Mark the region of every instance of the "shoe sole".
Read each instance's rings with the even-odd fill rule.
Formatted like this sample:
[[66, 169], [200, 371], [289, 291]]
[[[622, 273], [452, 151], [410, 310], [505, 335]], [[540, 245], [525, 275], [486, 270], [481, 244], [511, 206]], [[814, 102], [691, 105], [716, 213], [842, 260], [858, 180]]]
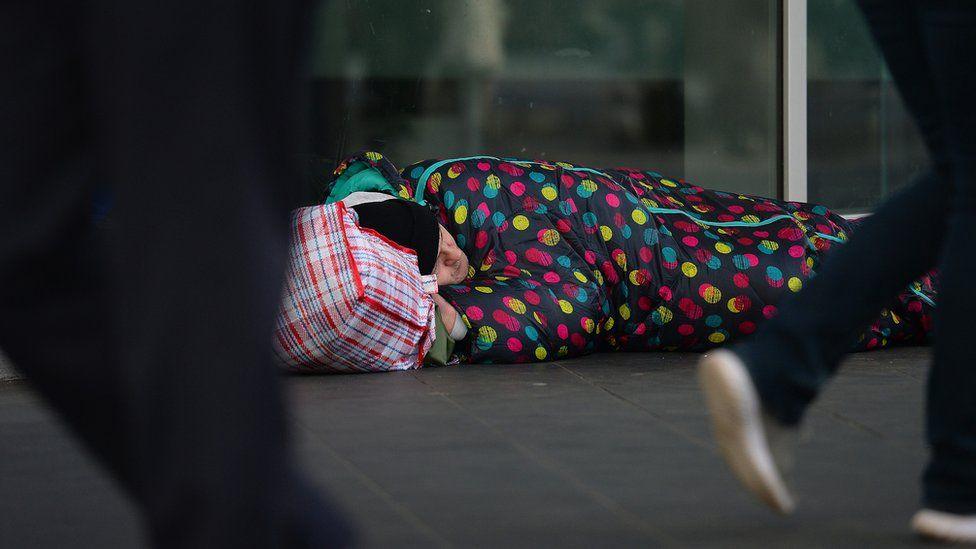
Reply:
[[925, 538], [951, 543], [976, 544], [976, 516], [958, 516], [942, 512], [923, 509], [916, 513], [911, 522], [911, 528], [917, 534]]
[[699, 369], [699, 379], [703, 389], [715, 438], [723, 456], [733, 472], [743, 485], [764, 503], [779, 513], [788, 514], [793, 512], [795, 504], [773, 461], [762, 425], [758, 396], [741, 360], [730, 352], [720, 350], [705, 356], [701, 361]]

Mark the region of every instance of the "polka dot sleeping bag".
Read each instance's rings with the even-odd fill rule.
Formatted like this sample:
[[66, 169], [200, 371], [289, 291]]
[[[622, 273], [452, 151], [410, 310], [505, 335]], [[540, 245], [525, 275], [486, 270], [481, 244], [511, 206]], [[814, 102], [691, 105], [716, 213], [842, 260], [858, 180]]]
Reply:
[[[635, 169], [595, 169], [560, 163], [479, 157], [422, 161], [401, 170], [400, 191], [438, 208], [441, 220], [470, 258], [469, 280], [441, 290], [471, 329], [458, 349], [470, 362], [529, 362], [576, 356], [595, 351], [703, 350], [732, 342], [753, 333], [759, 323], [776, 315], [778, 305], [790, 294], [800, 291], [832, 248], [843, 244], [855, 225], [821, 206], [711, 190], [654, 172]], [[932, 276], [926, 276], [895, 298], [858, 342], [858, 349], [882, 347], [896, 342], [924, 342], [930, 329], [935, 295]]]

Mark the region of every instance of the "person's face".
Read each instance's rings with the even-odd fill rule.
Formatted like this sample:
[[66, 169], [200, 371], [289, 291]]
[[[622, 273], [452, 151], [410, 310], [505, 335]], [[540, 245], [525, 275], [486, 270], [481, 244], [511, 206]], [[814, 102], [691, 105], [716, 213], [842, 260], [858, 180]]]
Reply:
[[440, 227], [440, 240], [439, 251], [435, 268], [438, 285], [445, 285], [458, 284], [466, 278], [469, 265], [468, 259], [462, 250], [458, 247], [454, 238], [441, 224]]

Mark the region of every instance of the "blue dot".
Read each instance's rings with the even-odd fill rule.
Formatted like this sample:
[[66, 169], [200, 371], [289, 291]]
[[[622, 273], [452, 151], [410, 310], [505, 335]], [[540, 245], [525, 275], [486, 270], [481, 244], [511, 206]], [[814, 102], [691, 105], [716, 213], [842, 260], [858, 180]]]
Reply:
[[632, 234], [632, 230], [630, 226], [628, 225], [624, 225], [621, 229], [621, 233], [624, 239], [628, 239], [630, 238]]
[[410, 177], [415, 180], [419, 179], [419, 177], [423, 174], [424, 170], [423, 166], [417, 166], [412, 169], [410, 173]]
[[464, 248], [466, 243], [466, 239], [464, 234], [457, 234], [455, 238], [456, 242], [456, 243], [459, 247], [463, 249]]
[[533, 171], [529, 175], [530, 179], [531, 179], [537, 183], [542, 183], [545, 179], [545, 175], [542, 173]]
[[581, 303], [585, 303], [588, 299], [588, 295], [585, 289], [580, 288], [575, 298], [577, 301]]
[[471, 214], [471, 223], [472, 227], [477, 229], [481, 227], [485, 221], [487, 217], [483, 210], [479, 209], [475, 209]]
[[662, 255], [665, 262], [671, 263], [676, 261], [677, 257], [676, 251], [670, 247], [666, 247], [662, 249]]
[[446, 208], [451, 209], [454, 203], [455, 197], [454, 193], [449, 190], [444, 193], [443, 198], [443, 203]]
[[525, 326], [524, 330], [527, 337], [533, 341], [536, 341], [538, 338], [538, 331], [532, 326]]
[[657, 230], [653, 228], [646, 228], [643, 233], [643, 239], [645, 244], [651, 246], [657, 244], [659, 240], [659, 234]]
[[707, 316], [704, 323], [709, 327], [716, 328], [722, 324], [722, 316], [715, 314]]
[[501, 211], [496, 211], [492, 216], [492, 220], [493, 224], [497, 227], [501, 227], [505, 223], [506, 219], [505, 215]]
[[485, 185], [483, 188], [483, 193], [486, 198], [491, 199], [495, 198], [498, 194], [498, 189], [493, 187], [489, 185]]
[[572, 261], [569, 257], [565, 255], [561, 255], [556, 260], [558, 264], [566, 268], [568, 268], [572, 265]]

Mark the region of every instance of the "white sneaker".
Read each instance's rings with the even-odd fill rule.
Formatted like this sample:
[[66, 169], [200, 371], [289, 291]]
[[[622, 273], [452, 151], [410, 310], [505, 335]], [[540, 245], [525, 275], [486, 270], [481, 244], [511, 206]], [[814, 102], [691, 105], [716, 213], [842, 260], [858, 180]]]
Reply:
[[912, 529], [918, 534], [925, 537], [945, 542], [956, 543], [976, 544], [976, 515], [960, 515], [927, 509], [922, 509], [916, 513], [911, 522]]
[[794, 500], [782, 477], [782, 472], [791, 465], [795, 446], [797, 429], [786, 427], [763, 412], [756, 389], [742, 360], [730, 350], [717, 350], [707, 354], [700, 360], [699, 379], [704, 392], [715, 438], [727, 463], [741, 482], [767, 505], [780, 513], [789, 514], [795, 509]]

